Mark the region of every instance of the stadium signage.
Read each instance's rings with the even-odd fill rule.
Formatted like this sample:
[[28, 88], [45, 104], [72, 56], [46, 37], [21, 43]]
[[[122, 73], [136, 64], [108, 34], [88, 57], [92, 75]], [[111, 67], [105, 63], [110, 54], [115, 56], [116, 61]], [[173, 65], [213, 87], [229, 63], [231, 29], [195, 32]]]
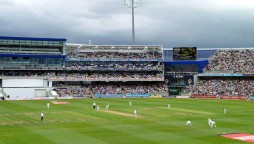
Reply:
[[244, 96], [220, 96], [221, 99], [226, 99], [239, 100], [246, 100], [248, 98]]
[[184, 78], [184, 76], [182, 75], [175, 75], [172, 77], [177, 78]]
[[162, 61], [162, 59], [145, 58], [144, 58], [65, 58], [65, 61]]
[[202, 74], [198, 74], [198, 76], [245, 76], [242, 74], [237, 74], [223, 73], [204, 73]]
[[126, 94], [127, 97], [149, 97], [151, 95], [149, 94]]
[[[120, 94], [95, 94], [96, 97], [121, 97], [124, 95]], [[126, 94], [127, 97], [148, 97], [151, 95], [149, 94]]]
[[[226, 96], [222, 95], [221, 97], [220, 95], [220, 99], [237, 100], [247, 100], [247, 97], [243, 96]], [[192, 94], [192, 97], [195, 98], [217, 98], [216, 95], [208, 95], [196, 94]]]
[[194, 98], [216, 98], [216, 96], [214, 95], [204, 95], [196, 94], [191, 94], [193, 95], [190, 97]]

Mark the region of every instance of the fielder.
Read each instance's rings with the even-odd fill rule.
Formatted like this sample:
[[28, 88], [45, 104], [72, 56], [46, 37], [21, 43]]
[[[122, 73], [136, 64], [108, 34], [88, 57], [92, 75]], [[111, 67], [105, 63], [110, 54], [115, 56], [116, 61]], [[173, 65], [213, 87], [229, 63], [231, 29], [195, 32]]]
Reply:
[[172, 108], [171, 107], [169, 103], [168, 105], [168, 109]]
[[189, 119], [186, 123], [186, 126], [192, 126], [191, 121]]
[[96, 107], [96, 103], [94, 101], [93, 103], [93, 109], [97, 108]]
[[209, 117], [208, 119], [208, 125], [211, 126], [211, 121], [212, 121]]
[[131, 107], [132, 106], [132, 102], [130, 100], [129, 102], [129, 106]]
[[43, 110], [41, 113], [41, 122], [43, 122], [44, 116]]
[[107, 110], [109, 110], [109, 106], [111, 105], [107, 104], [105, 108]]
[[211, 122], [210, 124], [211, 128], [216, 127], [216, 122], [212, 121]]
[[47, 106], [48, 110], [50, 108], [50, 104], [51, 103], [47, 102]]
[[227, 113], [227, 109], [225, 108], [223, 108], [224, 115], [225, 114]]
[[137, 109], [135, 109], [134, 112], [134, 117], [137, 117], [138, 115]]

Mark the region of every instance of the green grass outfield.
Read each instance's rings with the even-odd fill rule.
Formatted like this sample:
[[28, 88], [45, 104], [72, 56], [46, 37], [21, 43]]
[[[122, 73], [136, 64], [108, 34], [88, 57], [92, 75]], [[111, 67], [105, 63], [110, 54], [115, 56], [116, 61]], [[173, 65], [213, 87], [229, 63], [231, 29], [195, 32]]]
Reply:
[[[245, 133], [254, 134], [254, 101], [219, 100], [195, 99], [148, 99], [144, 98], [136, 99], [106, 99], [91, 99], [69, 100], [58, 100], [56, 101], [69, 102], [69, 104], [61, 105], [51, 104], [51, 108], [47, 110], [46, 103], [49, 101], [0, 101], [0, 144], [237, 144], [246, 143], [237, 140], [233, 140], [221, 137], [219, 134], [226, 133], [235, 133], [240, 132]], [[207, 123], [207, 118], [214, 120], [217, 124], [217, 128], [210, 128]], [[92, 103], [95, 102], [100, 105], [101, 111], [92, 110]], [[40, 121], [40, 111], [44, 111], [45, 115], [43, 124]], [[133, 109], [137, 109], [140, 114], [138, 118], [133, 117]], [[187, 128], [184, 123], [188, 120], [191, 120], [192, 126]], [[110, 112], [105, 112], [105, 108], [106, 104], [110, 104]], [[223, 106], [228, 110], [227, 114], [223, 114]], [[171, 109], [166, 109], [169, 102], [171, 105]], [[132, 101], [133, 106], [129, 107], [129, 101]]]

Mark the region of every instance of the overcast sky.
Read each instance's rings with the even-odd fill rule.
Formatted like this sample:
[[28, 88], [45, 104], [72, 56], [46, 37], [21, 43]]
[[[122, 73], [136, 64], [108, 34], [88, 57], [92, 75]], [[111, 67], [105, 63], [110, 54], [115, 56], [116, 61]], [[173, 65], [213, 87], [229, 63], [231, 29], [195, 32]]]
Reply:
[[[137, 45], [163, 45], [164, 47], [187, 46], [207, 47], [211, 48], [216, 47], [254, 47], [254, 0], [142, 0], [142, 4], [135, 10], [135, 33]], [[124, 0], [0, 0], [0, 35], [5, 36], [44, 37], [55, 38], [66, 38], [68, 43], [87, 43], [91, 39], [93, 44], [122, 45], [128, 45], [132, 43], [131, 38], [132, 25], [131, 24], [131, 9], [124, 5]]]

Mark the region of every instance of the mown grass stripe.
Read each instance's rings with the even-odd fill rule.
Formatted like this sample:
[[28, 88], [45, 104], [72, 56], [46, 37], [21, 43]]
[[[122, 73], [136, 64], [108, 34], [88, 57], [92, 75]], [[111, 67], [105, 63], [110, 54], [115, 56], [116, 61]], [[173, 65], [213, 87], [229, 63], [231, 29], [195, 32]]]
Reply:
[[[61, 101], [69, 101], [68, 105], [52, 105], [51, 109], [46, 109], [46, 101], [6, 101], [6, 103], [0, 102], [0, 121], [11, 123], [7, 125], [0, 125], [0, 141], [7, 143], [15, 143], [38, 144], [45, 143], [49, 144], [76, 143], [98, 143], [106, 144], [149, 143], [176, 143], [180, 144], [193, 143], [201, 144], [228, 143], [237, 143], [233, 140], [229, 140], [218, 136], [218, 134], [236, 132], [242, 132], [254, 134], [254, 130], [252, 126], [254, 119], [250, 110], [253, 109], [253, 102], [239, 101], [207, 100], [181, 99], [82, 99], [78, 100], [58, 100]], [[130, 117], [125, 117], [97, 111], [92, 109], [92, 105], [93, 101], [101, 105], [102, 110], [106, 104], [110, 104], [110, 110], [133, 114], [133, 110], [137, 108], [141, 115], [147, 117], [143, 119], [137, 119]], [[208, 117], [216, 121], [217, 127], [211, 129], [206, 122]], [[45, 114], [45, 119], [44, 123], [40, 123], [40, 112], [43, 110]], [[186, 120], [191, 120], [193, 127], [187, 127], [185, 125]], [[222, 107], [228, 108], [228, 114], [223, 114]], [[127, 102], [133, 101], [133, 105], [131, 108]], [[167, 107], [168, 102], [172, 107], [169, 111]], [[15, 123], [17, 122], [25, 122], [23, 123]]]
[[[204, 114], [211, 115], [215, 113], [210, 112], [195, 110], [186, 109], [180, 108], [170, 108], [170, 110], [180, 111], [187, 112], [196, 113], [200, 114]], [[169, 109], [166, 107], [159, 107], [157, 108], [164, 109]]]

